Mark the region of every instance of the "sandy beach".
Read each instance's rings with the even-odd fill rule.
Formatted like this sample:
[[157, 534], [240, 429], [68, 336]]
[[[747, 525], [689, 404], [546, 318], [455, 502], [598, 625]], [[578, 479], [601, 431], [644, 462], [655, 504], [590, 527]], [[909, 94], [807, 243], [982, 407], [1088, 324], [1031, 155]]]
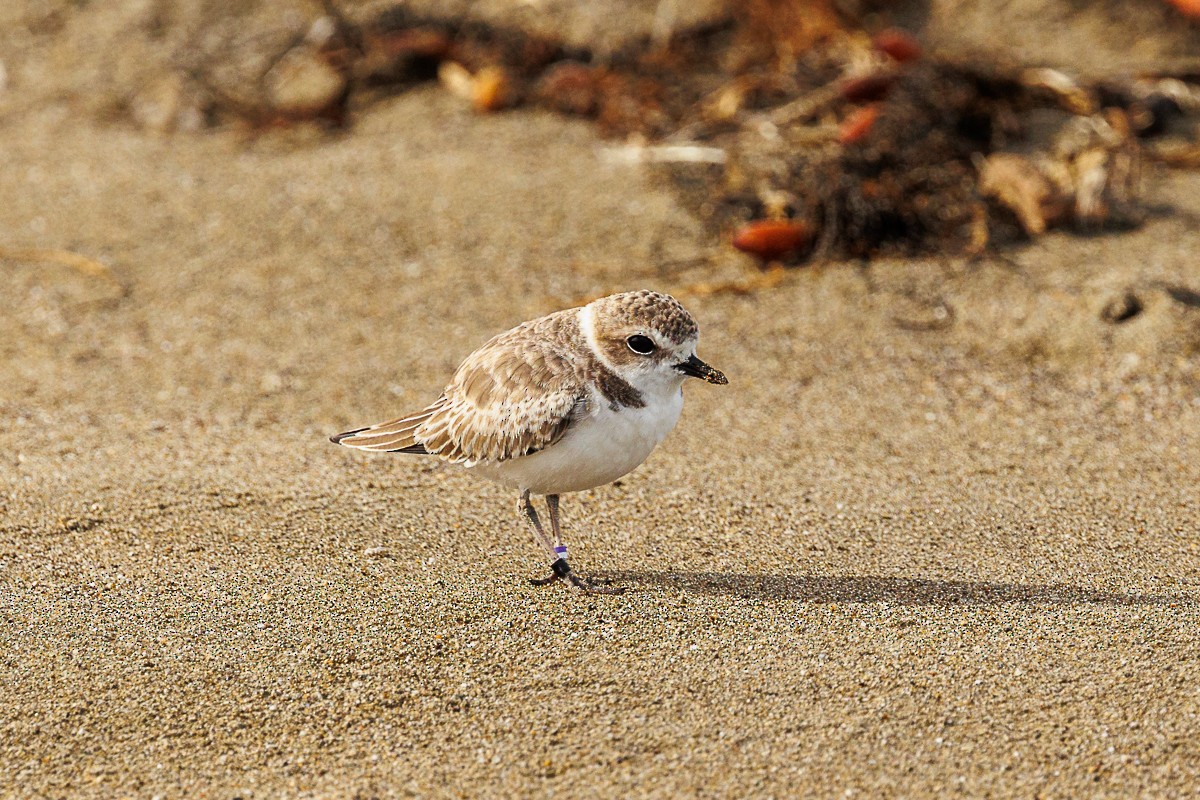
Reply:
[[[0, 133], [0, 247], [68, 250], [107, 265], [109, 275], [19, 256], [0, 263], [0, 795], [16, 797], [592, 797], [1171, 797], [1193, 793], [1200, 779], [1200, 311], [1180, 289], [1200, 290], [1200, 176], [1151, 168], [1145, 179], [1153, 211], [1140, 230], [1084, 236], [1057, 232], [994, 257], [819, 265], [791, 270], [777, 287], [743, 295], [695, 293], [696, 282], [743, 278], [754, 265], [703, 229], [653, 170], [605, 158], [606, 143], [589, 124], [534, 110], [482, 116], [431, 85], [373, 104], [342, 134], [286, 129], [251, 138], [231, 129], [161, 136], [98, 118], [88, 98], [32, 82], [45, 64], [27, 50], [11, 59]], [[350, 452], [328, 443], [328, 435], [419, 408], [434, 398], [461, 359], [495, 332], [591, 297], [639, 287], [675, 293], [701, 323], [701, 356], [729, 374], [730, 386], [688, 385], [681, 424], [641, 469], [614, 485], [563, 499], [576, 569], [629, 587], [617, 598], [527, 585], [545, 566], [508, 492], [427, 460]], [[1117, 325], [1102, 312], [1131, 294], [1140, 311]]]

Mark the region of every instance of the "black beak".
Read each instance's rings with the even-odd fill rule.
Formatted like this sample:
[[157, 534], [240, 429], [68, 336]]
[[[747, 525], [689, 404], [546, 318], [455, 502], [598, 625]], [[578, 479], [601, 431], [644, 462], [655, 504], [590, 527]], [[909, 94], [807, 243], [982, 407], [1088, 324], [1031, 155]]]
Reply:
[[705, 363], [693, 354], [685, 361], [674, 365], [675, 369], [688, 376], [702, 379], [712, 384], [723, 385], [729, 384], [726, 376], [721, 372]]

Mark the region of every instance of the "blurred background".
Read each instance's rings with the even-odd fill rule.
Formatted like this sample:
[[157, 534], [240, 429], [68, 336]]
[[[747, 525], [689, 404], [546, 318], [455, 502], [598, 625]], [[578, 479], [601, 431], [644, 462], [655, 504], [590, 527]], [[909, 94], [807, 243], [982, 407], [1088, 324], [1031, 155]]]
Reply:
[[[95, 415], [99, 397], [166, 427], [204, 408], [216, 419], [342, 427], [373, 411], [346, 406], [359, 390], [377, 392], [371, 406], [421, 402], [437, 384], [399, 379], [405, 370], [446, 374], [488, 331], [607, 293], [645, 285], [725, 309], [714, 320], [739, 319], [778, 287], [811, 301], [831, 281], [858, 281], [836, 320], [857, 333], [866, 308], [878, 305], [880, 337], [931, 353], [949, 340], [1003, 370], [1045, 367], [1084, 386], [1112, 370], [1194, 372], [1200, 287], [1176, 231], [1191, 230], [1199, 100], [1196, 8], [1188, 2], [899, 2], [772, 0], [738, 3], [411, 2], [47, 2], [9, 3], [0, 14], [0, 133], [3, 137], [4, 350], [10, 396]], [[757, 336], [788, 348], [821, 347], [832, 331]], [[807, 326], [814, 315], [796, 310], [786, 324]]]

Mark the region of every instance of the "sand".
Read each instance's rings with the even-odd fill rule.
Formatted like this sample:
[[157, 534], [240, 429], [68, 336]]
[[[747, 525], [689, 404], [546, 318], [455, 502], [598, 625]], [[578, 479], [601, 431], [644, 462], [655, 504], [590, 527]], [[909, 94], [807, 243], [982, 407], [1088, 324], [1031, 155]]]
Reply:
[[[162, 137], [96, 116], [91, 98], [40, 88], [31, 49], [10, 72], [0, 137], [0, 247], [65, 249], [104, 262], [116, 280], [26, 258], [0, 261], [0, 795], [21, 797], [526, 796], [1177, 796], [1194, 791], [1200, 772], [1200, 461], [1200, 311], [1163, 287], [1200, 288], [1200, 176], [1151, 170], [1146, 187], [1157, 211], [1139, 231], [1086, 236], [1057, 233], [994, 258], [824, 265], [792, 271], [778, 288], [744, 296], [688, 294], [692, 282], [741, 276], [750, 266], [685, 213], [661, 175], [602, 158], [605, 144], [587, 124], [526, 111], [481, 118], [432, 87], [370, 106], [343, 135], [284, 130], [251, 140], [233, 130]], [[507, 492], [426, 460], [357, 454], [327, 443], [329, 434], [416, 408], [434, 397], [460, 359], [494, 332], [588, 296], [641, 287], [677, 292], [702, 324], [701, 356], [729, 373], [730, 386], [689, 385], [681, 425], [641, 469], [614, 485], [563, 500], [576, 567], [630, 587], [618, 598], [527, 585], [545, 567]], [[1104, 321], [1101, 310], [1133, 292], [1143, 311], [1120, 325]]]

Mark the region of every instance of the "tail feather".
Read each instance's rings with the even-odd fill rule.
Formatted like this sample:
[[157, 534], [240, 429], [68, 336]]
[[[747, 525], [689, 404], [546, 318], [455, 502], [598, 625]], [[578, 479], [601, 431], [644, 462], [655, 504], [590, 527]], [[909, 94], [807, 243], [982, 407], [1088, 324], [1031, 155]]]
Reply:
[[352, 437], [364, 431], [368, 430], [368, 428], [361, 428], [351, 431], [345, 432], [329, 437], [329, 441], [335, 444], [342, 444], [345, 439]]
[[413, 454], [433, 454], [415, 439], [417, 429], [431, 417], [432, 411], [427, 410], [418, 414], [343, 433], [330, 437], [331, 442], [358, 449], [377, 452], [397, 452]]

